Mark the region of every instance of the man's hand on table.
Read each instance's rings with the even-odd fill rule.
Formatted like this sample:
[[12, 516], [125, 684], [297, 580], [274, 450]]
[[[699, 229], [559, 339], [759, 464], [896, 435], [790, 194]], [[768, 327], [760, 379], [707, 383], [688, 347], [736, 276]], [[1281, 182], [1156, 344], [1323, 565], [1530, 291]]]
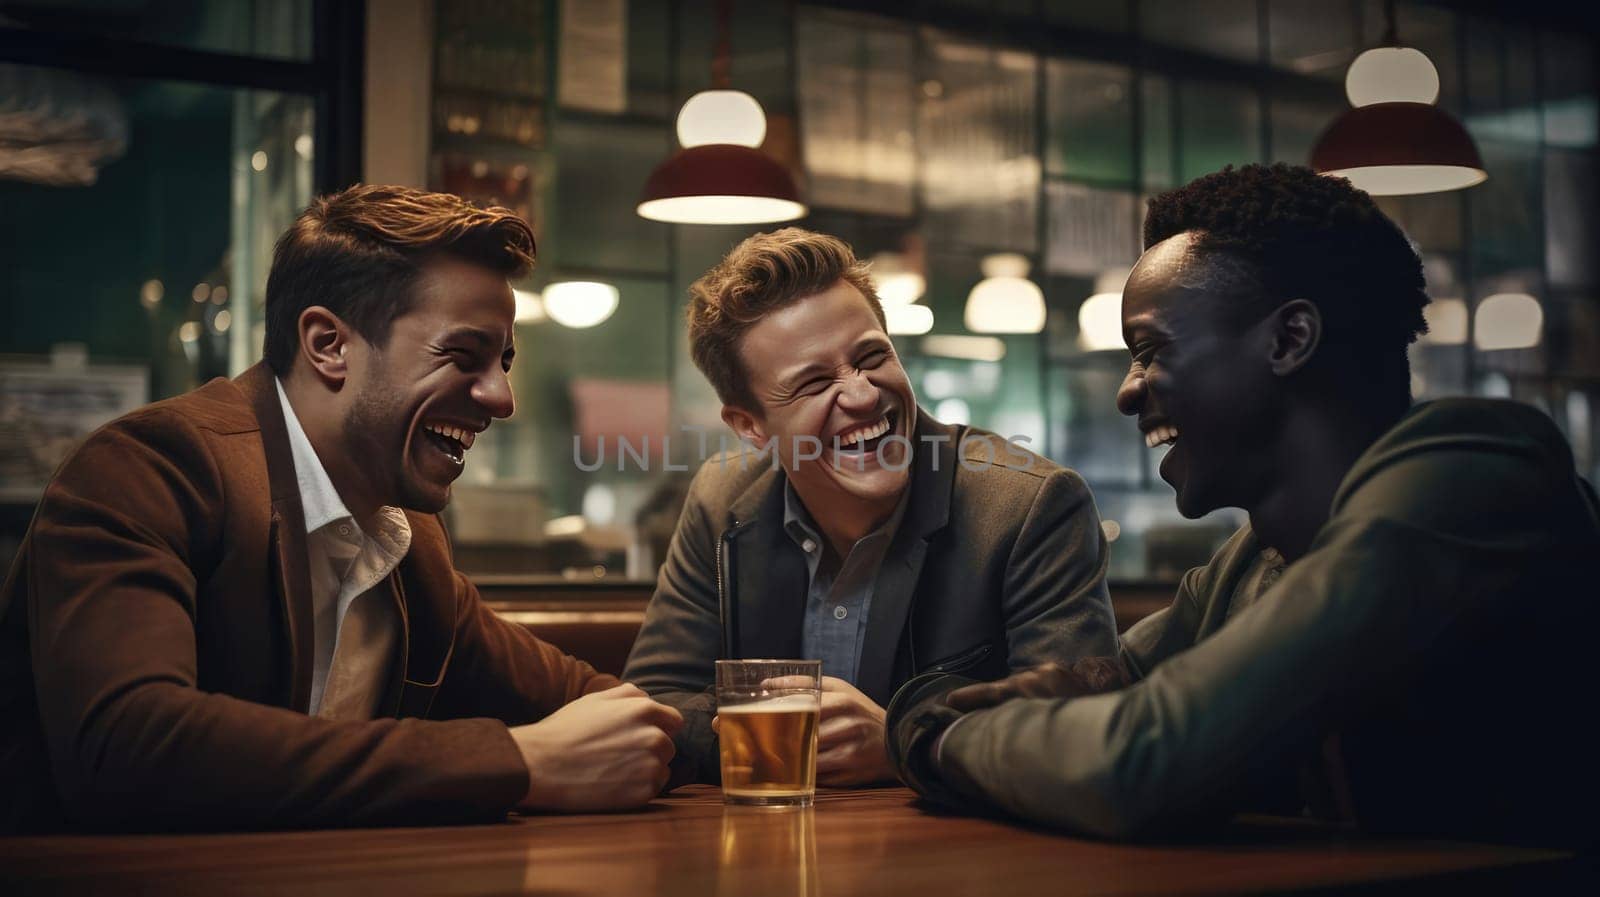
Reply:
[[629, 808], [643, 805], [656, 796], [667, 781], [674, 750], [672, 736], [684, 725], [680, 711], [652, 700], [637, 685], [625, 684], [578, 698], [537, 723], [510, 728], [528, 770], [530, 786], [518, 808], [577, 812]]
[[1065, 665], [1055, 662], [1044, 663], [996, 681], [975, 683], [949, 692], [944, 698], [945, 703], [956, 710], [967, 712], [994, 706], [1018, 697], [1075, 698], [1115, 690], [1126, 685], [1126, 676], [1118, 659], [1110, 657], [1090, 657]]
[[885, 710], [849, 683], [841, 679], [824, 676], [822, 680], [821, 710], [818, 737], [817, 776], [818, 784], [829, 787], [862, 785], [895, 780], [895, 774], [889, 762], [885, 741]]

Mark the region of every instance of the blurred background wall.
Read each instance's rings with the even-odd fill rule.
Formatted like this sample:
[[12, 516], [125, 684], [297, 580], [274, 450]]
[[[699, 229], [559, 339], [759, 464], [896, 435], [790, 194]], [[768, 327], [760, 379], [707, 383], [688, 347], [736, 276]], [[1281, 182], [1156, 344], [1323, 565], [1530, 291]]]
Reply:
[[[479, 572], [652, 578], [705, 434], [713, 451], [722, 428], [716, 399], [689, 360], [681, 322], [688, 284], [756, 226], [664, 225], [635, 214], [645, 176], [677, 148], [673, 121], [686, 98], [711, 85], [718, 5], [710, 0], [0, 0], [0, 556], [20, 533], [49, 469], [87, 428], [127, 407], [239, 371], [259, 358], [261, 302], [272, 241], [315, 193], [359, 181], [419, 184], [518, 209], [539, 233], [540, 266], [519, 288], [518, 414], [479, 439], [450, 509], [462, 564]], [[1128, 356], [1083, 310], [1091, 296], [1116, 292], [1138, 252], [1144, 198], [1227, 164], [1305, 161], [1320, 132], [1345, 109], [1344, 71], [1384, 30], [1378, 0], [975, 0], [793, 3], [744, 1], [732, 5], [727, 49], [731, 86], [757, 98], [768, 116], [764, 150], [793, 169], [811, 209], [800, 225], [839, 234], [886, 273], [918, 277], [931, 328], [895, 336], [921, 403], [936, 416], [1017, 436], [1089, 479], [1112, 542], [1112, 575], [1121, 581], [1174, 580], [1240, 522], [1234, 512], [1184, 522], [1135, 428], [1112, 404]], [[1412, 352], [1416, 396], [1510, 395], [1546, 410], [1569, 436], [1581, 469], [1599, 475], [1600, 313], [1595, 256], [1597, 178], [1594, 16], [1558, 4], [1398, 3], [1399, 38], [1429, 54], [1441, 77], [1439, 104], [1468, 126], [1490, 178], [1468, 190], [1380, 200], [1422, 252], [1435, 305], [1434, 335]], [[1041, 332], [996, 337], [967, 332], [963, 311], [988, 257], [1020, 254], [1048, 309]], [[578, 280], [615, 288], [616, 310], [590, 327], [558, 323], [550, 286]], [[1505, 326], [1535, 335], [1498, 349]], [[1537, 321], [1496, 319], [1504, 308]]]

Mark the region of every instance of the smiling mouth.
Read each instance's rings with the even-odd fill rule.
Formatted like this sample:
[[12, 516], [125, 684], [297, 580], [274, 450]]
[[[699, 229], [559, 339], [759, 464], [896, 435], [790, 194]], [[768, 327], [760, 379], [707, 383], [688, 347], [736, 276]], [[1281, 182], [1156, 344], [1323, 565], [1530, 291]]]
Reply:
[[1152, 449], [1163, 445], [1172, 445], [1177, 441], [1179, 434], [1178, 428], [1169, 424], [1157, 426], [1145, 433], [1144, 437], [1147, 447]]
[[458, 467], [463, 465], [466, 451], [475, 443], [476, 431], [459, 426], [443, 424], [426, 424], [423, 428], [430, 444], [451, 462]]
[[859, 455], [866, 455], [877, 451], [889, 435], [893, 433], [897, 416], [894, 411], [888, 411], [872, 422], [857, 426], [846, 432], [835, 436], [835, 448], [840, 454]]

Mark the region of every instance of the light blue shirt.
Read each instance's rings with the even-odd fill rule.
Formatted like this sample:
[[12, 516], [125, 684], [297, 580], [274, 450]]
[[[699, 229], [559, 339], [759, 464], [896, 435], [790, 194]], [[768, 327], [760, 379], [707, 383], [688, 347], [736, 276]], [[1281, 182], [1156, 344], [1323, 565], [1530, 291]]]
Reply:
[[805, 556], [809, 579], [802, 631], [802, 658], [820, 659], [823, 675], [837, 677], [855, 685], [876, 577], [903, 515], [909, 488], [886, 523], [856, 542], [841, 565], [823, 563], [827, 545], [792, 486], [785, 483], [784, 528]]

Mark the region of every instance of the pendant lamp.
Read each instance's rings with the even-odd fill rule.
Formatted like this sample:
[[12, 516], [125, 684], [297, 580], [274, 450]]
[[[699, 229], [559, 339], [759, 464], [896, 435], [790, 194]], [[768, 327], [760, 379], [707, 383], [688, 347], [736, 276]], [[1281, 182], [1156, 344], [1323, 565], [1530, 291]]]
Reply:
[[636, 212], [649, 220], [689, 224], [746, 224], [785, 221], [803, 217], [807, 212], [791, 173], [780, 163], [758, 149], [766, 133], [766, 119], [758, 102], [746, 93], [730, 89], [731, 50], [730, 37], [731, 0], [717, 0], [717, 41], [712, 70], [713, 89], [695, 94], [682, 106], [675, 125], [682, 149], [655, 168], [647, 180]]
[[1028, 334], [1042, 332], [1046, 319], [1046, 306], [1041, 289], [1027, 278], [1029, 263], [1025, 256], [1013, 253], [1001, 253], [986, 257], [981, 264], [985, 278], [970, 290], [964, 313], [964, 322], [967, 329], [974, 333]]
[[1363, 52], [1351, 65], [1346, 76], [1346, 93], [1353, 107], [1335, 120], [1319, 138], [1311, 154], [1311, 167], [1324, 174], [1348, 178], [1352, 185], [1372, 195], [1399, 195], [1447, 191], [1473, 186], [1488, 178], [1480, 156], [1468, 132], [1453, 116], [1436, 105], [1440, 81], [1434, 64], [1421, 51], [1398, 44], [1393, 0], [1385, 0], [1386, 30], [1382, 46]]

